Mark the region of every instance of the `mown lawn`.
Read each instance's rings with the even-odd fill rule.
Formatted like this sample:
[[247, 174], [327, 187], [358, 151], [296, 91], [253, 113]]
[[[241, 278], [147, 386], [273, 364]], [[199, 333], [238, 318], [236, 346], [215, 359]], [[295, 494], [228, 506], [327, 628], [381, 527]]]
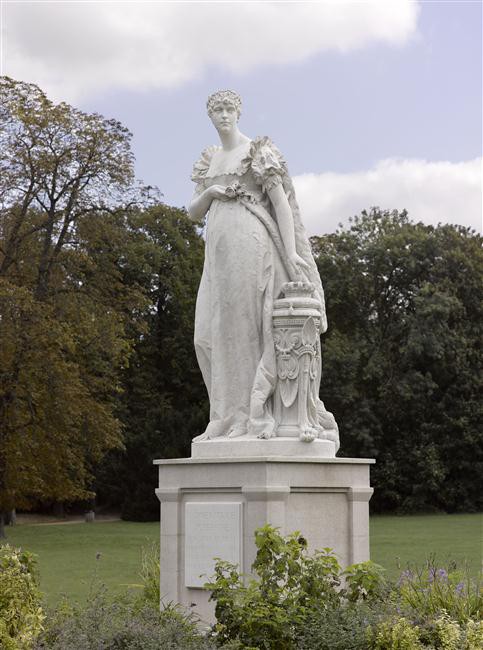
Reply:
[[410, 564], [420, 566], [431, 556], [440, 567], [447, 567], [450, 562], [456, 562], [461, 569], [465, 564], [475, 577], [482, 569], [483, 551], [483, 514], [456, 514], [450, 515], [377, 516], [373, 516], [370, 521], [371, 543], [371, 559], [385, 567], [390, 577], [395, 577]]
[[[138, 583], [142, 548], [148, 547], [159, 538], [159, 523], [107, 522], [89, 523], [37, 525], [26, 524], [7, 529], [8, 542], [37, 554], [42, 588], [47, 604], [54, 605], [65, 595], [74, 600], [83, 600], [88, 594], [93, 582], [105, 584], [111, 592], [125, 591], [126, 585]], [[398, 564], [403, 570], [408, 563], [421, 565], [432, 555], [442, 567], [450, 561], [456, 561], [460, 565], [466, 562], [473, 575], [481, 569], [482, 553], [482, 516], [477, 514], [465, 515], [383, 516], [371, 517], [371, 556], [374, 561], [385, 566], [391, 578], [399, 574]]]
[[37, 554], [41, 588], [49, 605], [55, 605], [64, 595], [73, 600], [81, 600], [85, 599], [93, 585], [105, 584], [111, 592], [121, 592], [126, 589], [126, 585], [140, 582], [139, 574], [142, 548], [147, 547], [159, 539], [159, 523], [140, 523], [115, 521], [107, 522], [60, 524], [18, 525], [7, 530], [7, 541], [13, 545], [18, 546]]

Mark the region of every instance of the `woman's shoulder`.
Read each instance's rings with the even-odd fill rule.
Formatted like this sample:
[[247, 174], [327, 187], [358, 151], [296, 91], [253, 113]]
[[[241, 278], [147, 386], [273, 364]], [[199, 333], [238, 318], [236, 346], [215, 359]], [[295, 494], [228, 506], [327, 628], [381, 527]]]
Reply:
[[203, 150], [200, 156], [193, 166], [193, 170], [191, 175], [191, 179], [195, 182], [199, 182], [203, 181], [206, 177], [213, 157], [216, 152], [220, 150], [221, 146], [211, 145]]
[[286, 164], [282, 154], [278, 148], [268, 136], [261, 136], [252, 140], [250, 151], [251, 166], [255, 176], [263, 180], [267, 179], [267, 175], [271, 175], [276, 174], [280, 176], [284, 175], [286, 168]]
[[269, 150], [281, 157], [282, 155], [280, 151], [273, 141], [269, 136], [258, 136], [251, 140], [251, 151], [253, 154], [257, 154], [261, 152]]

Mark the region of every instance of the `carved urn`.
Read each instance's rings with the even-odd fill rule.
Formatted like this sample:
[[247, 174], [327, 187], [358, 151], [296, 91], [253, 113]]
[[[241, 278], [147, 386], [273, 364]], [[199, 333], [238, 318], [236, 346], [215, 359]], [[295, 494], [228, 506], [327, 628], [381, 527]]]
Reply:
[[275, 420], [278, 424], [277, 437], [296, 437], [306, 442], [325, 437], [323, 429], [320, 425], [317, 410], [317, 401], [321, 377], [320, 342], [319, 338], [321, 318], [320, 302], [314, 296], [314, 285], [308, 282], [288, 282], [282, 286], [282, 296], [274, 302], [273, 319], [273, 326], [277, 371], [277, 382], [273, 403]]

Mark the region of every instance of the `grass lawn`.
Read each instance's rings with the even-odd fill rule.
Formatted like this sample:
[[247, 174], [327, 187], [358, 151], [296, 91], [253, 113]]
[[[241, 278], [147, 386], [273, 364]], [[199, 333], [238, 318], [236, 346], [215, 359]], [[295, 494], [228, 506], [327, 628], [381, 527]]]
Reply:
[[455, 561], [461, 569], [466, 564], [471, 573], [476, 576], [482, 568], [483, 552], [483, 516], [479, 514], [455, 514], [451, 515], [376, 516], [371, 517], [370, 523], [371, 545], [371, 559], [385, 567], [390, 577], [396, 577], [400, 574], [399, 565], [403, 571], [409, 564], [421, 566], [429, 557], [434, 557], [435, 563], [442, 567], [447, 567], [449, 562]]
[[115, 521], [90, 523], [19, 525], [7, 529], [7, 540], [10, 544], [21, 547], [38, 555], [38, 566], [40, 574], [41, 588], [49, 605], [54, 605], [65, 595], [74, 600], [83, 600], [88, 594], [93, 582], [99, 581], [107, 586], [112, 592], [121, 592], [125, 590], [125, 584], [140, 583], [139, 573], [141, 561], [141, 550], [159, 539], [159, 523], [140, 523]]
[[[59, 601], [63, 594], [74, 600], [81, 600], [86, 597], [95, 577], [113, 592], [124, 591], [125, 585], [138, 583], [142, 548], [158, 540], [159, 523], [109, 522], [40, 525], [24, 524], [7, 529], [8, 542], [37, 554], [41, 580], [41, 588], [48, 604], [53, 605]], [[398, 561], [404, 570], [408, 562], [421, 565], [429, 556], [434, 555], [438, 564], [443, 565], [454, 559], [460, 564], [466, 561], [474, 575], [481, 569], [482, 551], [482, 516], [477, 514], [465, 515], [385, 516], [371, 517], [371, 556], [374, 561], [385, 566], [390, 576], [395, 577], [399, 574]]]

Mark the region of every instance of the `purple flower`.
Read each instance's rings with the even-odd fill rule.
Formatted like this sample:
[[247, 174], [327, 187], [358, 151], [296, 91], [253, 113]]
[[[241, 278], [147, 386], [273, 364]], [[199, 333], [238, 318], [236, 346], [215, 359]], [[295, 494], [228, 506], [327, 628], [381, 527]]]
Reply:
[[409, 581], [413, 578], [413, 574], [411, 570], [407, 569], [401, 573], [400, 577], [398, 581], [398, 586], [402, 585], [405, 581]]
[[466, 584], [462, 581], [457, 584], [455, 589], [457, 594], [461, 596], [465, 585]]
[[438, 569], [437, 573], [437, 577], [443, 580], [447, 580], [448, 579], [448, 575], [445, 569]]
[[435, 578], [436, 571], [434, 567], [431, 567], [429, 570], [428, 575], [428, 579], [429, 583], [433, 583], [433, 582]]

